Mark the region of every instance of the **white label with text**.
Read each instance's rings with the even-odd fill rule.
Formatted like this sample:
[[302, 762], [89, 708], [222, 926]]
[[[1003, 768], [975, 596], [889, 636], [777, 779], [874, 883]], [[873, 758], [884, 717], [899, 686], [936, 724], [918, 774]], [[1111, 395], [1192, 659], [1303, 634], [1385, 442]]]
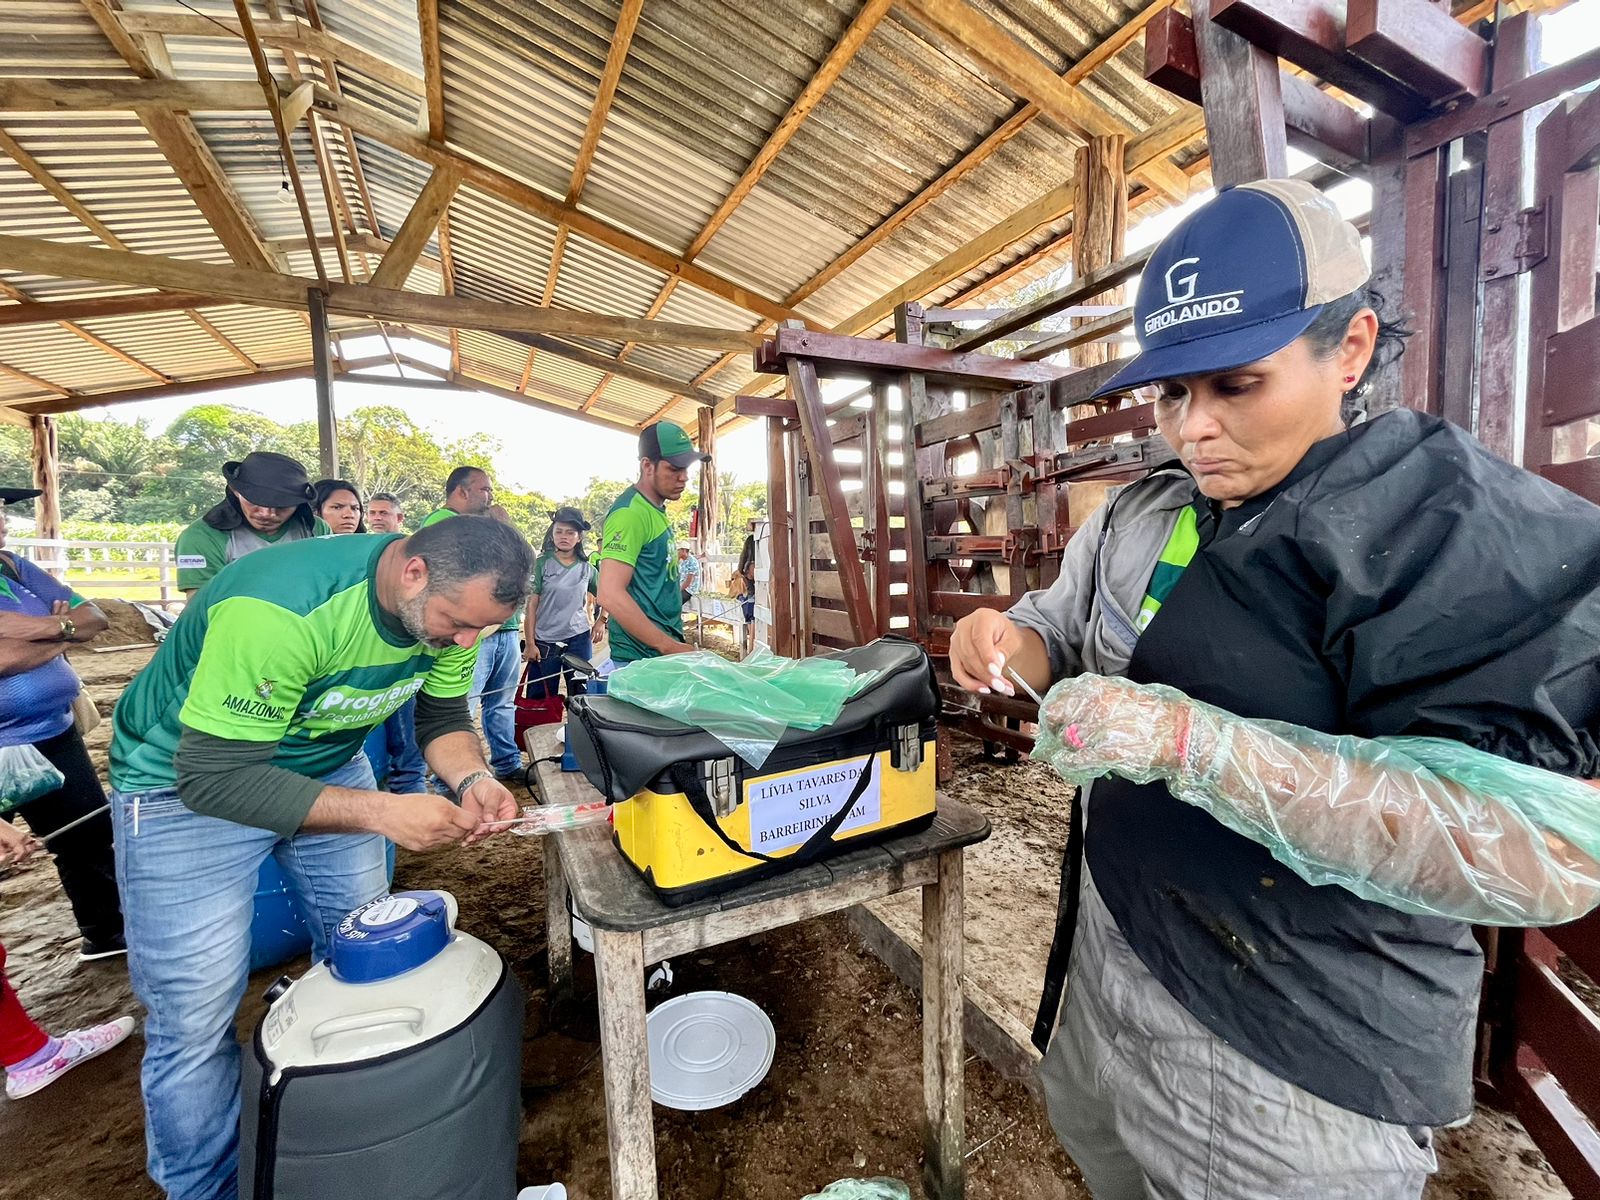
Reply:
[[[745, 785], [745, 799], [749, 810], [752, 850], [768, 854], [801, 845], [838, 812], [852, 793], [867, 760], [860, 759], [760, 778]], [[877, 770], [835, 835], [877, 823], [881, 818], [881, 795]]]

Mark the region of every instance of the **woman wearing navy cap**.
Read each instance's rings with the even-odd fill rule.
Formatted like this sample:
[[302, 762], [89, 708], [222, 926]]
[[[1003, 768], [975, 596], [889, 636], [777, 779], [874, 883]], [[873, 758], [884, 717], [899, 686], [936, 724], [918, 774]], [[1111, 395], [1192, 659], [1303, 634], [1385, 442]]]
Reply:
[[[1096, 1198], [1417, 1198], [1435, 1165], [1431, 1130], [1471, 1116], [1473, 1037], [1483, 963], [1468, 922], [1534, 926], [1575, 918], [1600, 901], [1596, 847], [1539, 819], [1559, 799], [1586, 821], [1584, 780], [1600, 772], [1600, 509], [1500, 460], [1446, 421], [1403, 408], [1360, 421], [1355, 411], [1377, 364], [1399, 350], [1401, 334], [1378, 318], [1357, 231], [1308, 184], [1278, 180], [1228, 189], [1179, 225], [1151, 256], [1134, 306], [1141, 351], [1105, 390], [1155, 386], [1157, 425], [1177, 461], [1120, 491], [1069, 543], [1059, 581], [1002, 613], [979, 611], [956, 625], [950, 663], [963, 687], [1010, 693], [1010, 669], [1043, 692], [1041, 744], [1071, 777], [1096, 780], [1074, 812], [1067, 864], [1073, 907], [1058, 929], [1036, 1041], [1050, 1045], [1041, 1068], [1052, 1122]], [[1412, 749], [1483, 768], [1430, 770], [1376, 739], [1406, 736]], [[1508, 790], [1493, 781], [1517, 770], [1526, 786]]]

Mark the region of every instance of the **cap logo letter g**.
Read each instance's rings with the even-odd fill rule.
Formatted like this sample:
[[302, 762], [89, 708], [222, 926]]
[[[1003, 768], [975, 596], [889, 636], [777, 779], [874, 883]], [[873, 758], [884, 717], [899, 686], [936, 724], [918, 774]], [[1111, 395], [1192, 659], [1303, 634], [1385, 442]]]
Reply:
[[1200, 260], [1194, 257], [1179, 259], [1169, 267], [1165, 274], [1165, 284], [1169, 303], [1177, 304], [1192, 299], [1196, 290], [1197, 272], [1191, 272], [1174, 280], [1174, 273], [1183, 267], [1193, 264], [1197, 264]]

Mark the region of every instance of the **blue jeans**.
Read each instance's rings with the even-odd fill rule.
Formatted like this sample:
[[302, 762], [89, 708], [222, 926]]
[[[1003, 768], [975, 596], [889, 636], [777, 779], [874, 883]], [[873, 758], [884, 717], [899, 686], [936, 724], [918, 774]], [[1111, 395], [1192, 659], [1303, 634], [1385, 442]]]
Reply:
[[426, 765], [415, 735], [415, 718], [416, 700], [412, 699], [369, 733], [364, 745], [365, 752], [372, 765], [374, 775], [388, 792], [398, 794], [420, 794], [426, 791], [424, 781]]
[[554, 697], [558, 691], [558, 676], [565, 675], [568, 696], [582, 695], [585, 691], [584, 679], [572, 671], [565, 669], [561, 662], [563, 656], [569, 654], [577, 656], [587, 662], [593, 655], [592, 635], [588, 632], [571, 635], [561, 643], [536, 640], [541, 657], [539, 662], [530, 664], [528, 679], [528, 695], [537, 698]]
[[[145, 1107], [149, 1175], [174, 1200], [232, 1200], [237, 1194], [241, 1056], [233, 1025], [247, 984], [254, 894], [259, 870], [268, 855], [276, 858], [313, 932], [313, 959], [325, 957], [334, 926], [346, 913], [387, 891], [384, 840], [377, 835], [303, 834], [287, 839], [265, 830], [191, 812], [171, 788], [135, 793], [111, 792], [117, 875], [125, 906], [129, 969], [133, 990], [147, 1011], [141, 1085]], [[334, 785], [370, 789], [375, 786], [368, 761], [360, 755], [323, 778]]]
[[515, 742], [514, 695], [521, 667], [521, 631], [501, 629], [481, 641], [471, 693], [474, 710], [479, 717], [489, 749], [490, 765], [497, 776], [510, 775], [522, 768], [522, 755]]

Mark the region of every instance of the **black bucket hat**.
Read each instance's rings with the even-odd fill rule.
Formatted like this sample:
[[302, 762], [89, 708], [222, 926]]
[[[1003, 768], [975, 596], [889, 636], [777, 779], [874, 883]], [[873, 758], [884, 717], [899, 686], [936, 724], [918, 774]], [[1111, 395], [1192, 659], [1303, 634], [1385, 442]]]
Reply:
[[25, 488], [14, 488], [0, 487], [0, 507], [10, 504], [38, 497], [43, 494], [41, 489]]
[[294, 507], [315, 501], [315, 491], [302, 464], [289, 456], [273, 452], [259, 451], [248, 454], [242, 461], [227, 461], [221, 471], [229, 485], [252, 504], [275, 508]]
[[565, 524], [576, 528], [581, 532], [590, 531], [591, 525], [577, 508], [570, 506], [561, 506], [552, 515], [552, 523]]

